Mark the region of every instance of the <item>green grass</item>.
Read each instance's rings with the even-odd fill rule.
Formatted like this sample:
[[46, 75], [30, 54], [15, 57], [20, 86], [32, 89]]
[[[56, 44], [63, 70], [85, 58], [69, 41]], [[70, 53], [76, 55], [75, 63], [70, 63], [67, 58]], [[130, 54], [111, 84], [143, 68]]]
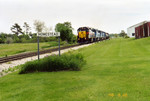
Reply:
[[[37, 51], [37, 43], [14, 43], [12, 44], [0, 44], [0, 57], [3, 57], [16, 54], [20, 53], [33, 51]], [[40, 43], [40, 50], [41, 50], [53, 47], [57, 47], [58, 46], [58, 42], [54, 41], [50, 42], [46, 42]], [[67, 43], [65, 42], [61, 42], [61, 45], [65, 45]]]
[[[51, 72], [42, 72], [32, 73], [20, 75], [16, 72], [0, 78], [0, 101], [59, 101], [149, 101], [150, 99], [150, 42], [150, 38], [137, 39], [139, 40], [131, 39], [115, 39], [101, 42], [88, 47], [83, 49], [77, 50], [84, 55], [87, 62], [87, 64], [83, 67], [81, 71], [73, 71]], [[122, 96], [123, 94], [127, 94], [127, 96]], [[118, 94], [122, 95], [119, 98]], [[110, 96], [114, 94], [114, 97]]]

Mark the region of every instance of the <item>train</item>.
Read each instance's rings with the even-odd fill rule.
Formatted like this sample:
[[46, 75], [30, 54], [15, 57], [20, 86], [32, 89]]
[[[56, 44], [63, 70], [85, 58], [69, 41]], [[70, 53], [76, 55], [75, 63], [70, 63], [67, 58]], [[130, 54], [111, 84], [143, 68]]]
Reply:
[[77, 34], [77, 39], [78, 43], [88, 43], [100, 41], [109, 39], [109, 33], [107, 33], [103, 31], [93, 28], [87, 27], [79, 27], [77, 30], [78, 36]]

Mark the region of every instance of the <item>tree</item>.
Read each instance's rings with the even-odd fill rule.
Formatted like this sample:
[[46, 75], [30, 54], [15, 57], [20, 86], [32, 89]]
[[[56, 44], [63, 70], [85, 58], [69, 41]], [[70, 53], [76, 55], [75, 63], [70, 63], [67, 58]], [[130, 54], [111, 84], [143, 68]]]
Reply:
[[19, 26], [16, 22], [11, 28], [11, 31], [18, 36], [19, 34], [23, 34], [22, 30], [20, 26], [20, 24]]
[[71, 25], [71, 22], [63, 22], [65, 23], [60, 23], [56, 24], [55, 29], [56, 32], [60, 32], [60, 38], [63, 40], [61, 41], [68, 40], [66, 41], [71, 42], [73, 38], [73, 30], [72, 32], [73, 29]]
[[15, 33], [13, 36], [14, 43], [20, 43], [21, 42], [19, 38]]
[[118, 36], [118, 34], [114, 34], [114, 37], [117, 38]]
[[120, 37], [125, 37], [127, 35], [124, 30], [121, 30]]
[[0, 33], [0, 43], [5, 43], [6, 37], [7, 39], [7, 34], [5, 33]]
[[1, 37], [0, 39], [0, 44], [3, 43], [4, 43], [4, 41]]
[[38, 20], [35, 20], [34, 23], [35, 29], [38, 33], [43, 31], [43, 30], [45, 27], [45, 23]]
[[8, 44], [13, 43], [13, 39], [11, 37], [7, 37], [6, 40], [7, 45]]
[[73, 35], [73, 43], [77, 42], [77, 36], [75, 35]]
[[31, 29], [31, 28], [25, 21], [23, 26], [25, 30], [25, 32], [24, 30], [25, 34], [29, 34], [29, 32]]

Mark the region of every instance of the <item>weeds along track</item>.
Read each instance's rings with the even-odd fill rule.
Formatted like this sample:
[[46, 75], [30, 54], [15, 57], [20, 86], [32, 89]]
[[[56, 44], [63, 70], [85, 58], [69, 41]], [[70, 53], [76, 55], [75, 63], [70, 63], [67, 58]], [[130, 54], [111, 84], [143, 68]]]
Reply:
[[[29, 52], [27, 53], [23, 53], [11, 56], [5, 57], [0, 58], [0, 64], [5, 63], [11, 61], [17, 60], [29, 57], [36, 56], [37, 54], [37, 52]], [[58, 51], [59, 48], [54, 48], [52, 49], [42, 50], [38, 53], [41, 54], [49, 53], [53, 52]], [[74, 47], [79, 46], [80, 46], [80, 44], [76, 44], [71, 46], [60, 47], [60, 51], [61, 50]]]

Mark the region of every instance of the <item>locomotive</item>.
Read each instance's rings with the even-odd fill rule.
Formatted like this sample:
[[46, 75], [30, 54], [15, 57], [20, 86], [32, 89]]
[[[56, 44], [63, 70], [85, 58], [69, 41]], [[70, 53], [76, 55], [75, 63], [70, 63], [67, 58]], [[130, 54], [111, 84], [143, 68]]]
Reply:
[[77, 31], [78, 35], [77, 37], [78, 43], [87, 43], [99, 41], [109, 39], [109, 34], [103, 31], [96, 29], [88, 27], [80, 27], [80, 29], [79, 27]]

